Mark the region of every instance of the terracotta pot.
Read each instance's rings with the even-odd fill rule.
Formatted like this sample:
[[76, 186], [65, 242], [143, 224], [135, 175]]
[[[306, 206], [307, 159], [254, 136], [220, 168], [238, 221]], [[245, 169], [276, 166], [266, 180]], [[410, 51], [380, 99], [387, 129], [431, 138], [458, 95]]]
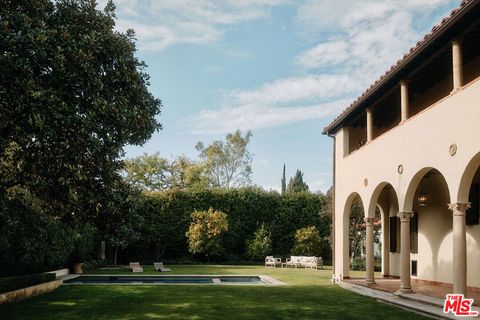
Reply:
[[82, 274], [83, 272], [83, 268], [82, 270], [83, 263], [73, 263], [72, 268], [72, 272], [75, 274]]

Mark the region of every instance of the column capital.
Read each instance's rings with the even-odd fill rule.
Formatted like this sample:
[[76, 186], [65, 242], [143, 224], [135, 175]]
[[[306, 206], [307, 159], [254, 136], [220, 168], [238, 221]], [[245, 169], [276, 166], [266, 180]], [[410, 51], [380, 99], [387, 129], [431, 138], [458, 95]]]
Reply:
[[399, 81], [399, 83], [402, 87], [402, 85], [408, 86], [408, 85], [410, 81], [410, 80], [406, 78], [407, 79], [403, 79]]
[[413, 217], [413, 212], [398, 212], [397, 217], [399, 217], [402, 223], [403, 222], [409, 222], [411, 217]]
[[372, 225], [373, 225], [375, 218], [367, 217], [365, 218], [364, 219], [364, 220], [367, 226]]
[[462, 43], [462, 39], [458, 37], [455, 37], [452, 41], [452, 45], [461, 45]]
[[466, 215], [466, 210], [467, 210], [471, 207], [471, 203], [470, 202], [464, 203], [458, 202], [456, 203], [452, 203], [448, 204], [448, 208], [453, 211], [453, 215]]

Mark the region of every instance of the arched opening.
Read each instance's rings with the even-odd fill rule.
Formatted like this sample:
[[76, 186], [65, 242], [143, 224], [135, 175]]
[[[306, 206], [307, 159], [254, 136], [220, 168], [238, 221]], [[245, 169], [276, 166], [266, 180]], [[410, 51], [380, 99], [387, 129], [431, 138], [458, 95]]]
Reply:
[[365, 262], [366, 244], [365, 240], [366, 238], [365, 215], [364, 205], [358, 193], [352, 200], [350, 207], [348, 209], [348, 258], [349, 272], [354, 277], [365, 277]]
[[[440, 283], [452, 283], [452, 273], [453, 265], [452, 252], [453, 248], [452, 227], [452, 214], [448, 207], [450, 200], [450, 194], [447, 182], [442, 174], [437, 170], [433, 168], [426, 168], [419, 171], [412, 179], [407, 191], [404, 211], [413, 212], [410, 222], [410, 274], [413, 280], [418, 279]], [[399, 248], [400, 251], [404, 249]]]
[[399, 274], [398, 263], [399, 258], [397, 250], [399, 241], [399, 224], [397, 223], [398, 203], [397, 193], [391, 184], [384, 182], [377, 186], [372, 195], [369, 207], [370, 216], [373, 209], [375, 212], [375, 240], [376, 244], [374, 252], [375, 254], [375, 271], [381, 271], [382, 277], [386, 277]]
[[361, 219], [363, 220], [364, 215], [363, 202], [360, 196], [357, 192], [353, 192], [346, 198], [345, 203], [343, 210], [342, 237], [338, 239], [341, 243], [343, 253], [341, 257], [342, 273], [339, 277], [347, 279], [350, 278], [351, 256], [357, 252], [362, 251], [357, 248], [361, 245], [358, 241], [352, 246], [352, 237], [355, 242], [357, 238], [355, 233], [353, 233], [350, 227], [352, 224], [356, 225], [351, 221], [358, 221], [359, 224]]
[[471, 207], [466, 212], [466, 224], [467, 226], [466, 233], [467, 247], [466, 245], [467, 267], [467, 286], [476, 287], [480, 287], [480, 274], [477, 270], [480, 263], [480, 252], [479, 248], [480, 240], [480, 153], [478, 153], [468, 164], [462, 176], [458, 193], [458, 202], [462, 203], [469, 202]]

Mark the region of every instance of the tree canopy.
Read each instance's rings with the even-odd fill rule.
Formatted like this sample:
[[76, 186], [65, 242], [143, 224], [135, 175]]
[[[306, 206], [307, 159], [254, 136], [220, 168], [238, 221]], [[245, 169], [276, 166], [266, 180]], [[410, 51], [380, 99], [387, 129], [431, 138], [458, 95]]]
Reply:
[[215, 141], [206, 147], [203, 142], [198, 142], [196, 148], [199, 152], [200, 158], [204, 160], [206, 164], [210, 179], [211, 186], [216, 187], [226, 187], [224, 188], [246, 186], [251, 182], [252, 166], [251, 168], [252, 156], [247, 147], [252, 134], [249, 130], [244, 136], [238, 129], [235, 133], [227, 134], [226, 141]]
[[175, 160], [171, 161], [165, 158], [161, 157], [159, 153], [151, 155], [145, 154], [137, 158], [126, 160], [124, 169], [126, 174], [126, 181], [131, 184], [147, 191], [162, 191], [170, 189], [192, 189], [206, 187], [208, 186], [208, 178], [205, 164], [191, 160], [184, 156], [177, 157]]
[[301, 192], [305, 192], [309, 190], [309, 188], [307, 184], [303, 181], [303, 174], [298, 168], [296, 172], [296, 173], [290, 180], [287, 187], [286, 192], [292, 192], [290, 193]]
[[197, 253], [205, 255], [207, 258], [213, 256], [219, 255], [223, 250], [222, 235], [228, 231], [228, 219], [225, 213], [210, 208], [208, 211], [194, 211], [191, 215], [192, 221], [186, 234], [190, 252], [194, 254]]
[[126, 144], [141, 145], [150, 138], [153, 132], [162, 128], [156, 117], [160, 112], [161, 102], [148, 92], [149, 77], [145, 71], [146, 65], [136, 57], [135, 36], [132, 29], [123, 34], [114, 30], [115, 23], [114, 4], [109, 2], [103, 11], [97, 10], [95, 1], [85, 0], [18, 0], [14, 1], [2, 1], [0, 12], [0, 197], [13, 187], [20, 188], [36, 199], [41, 210], [52, 215], [61, 216], [66, 222], [74, 217], [89, 219], [99, 214], [101, 204], [112, 184], [120, 178], [118, 172], [122, 164], [120, 159]]

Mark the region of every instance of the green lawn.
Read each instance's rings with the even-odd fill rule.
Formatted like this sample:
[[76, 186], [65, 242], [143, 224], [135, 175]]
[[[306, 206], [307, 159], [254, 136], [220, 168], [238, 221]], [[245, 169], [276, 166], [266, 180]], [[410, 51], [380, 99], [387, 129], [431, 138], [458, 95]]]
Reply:
[[[377, 302], [373, 299], [353, 293], [330, 284], [331, 270], [279, 269], [268, 269], [252, 266], [182, 266], [172, 265], [172, 274], [261, 274], [271, 276], [289, 284], [288, 286], [232, 286], [210, 285], [167, 285], [145, 286], [63, 286], [51, 293], [14, 304], [0, 306], [0, 319], [223, 319], [423, 319], [422, 317], [395, 307]], [[121, 273], [127, 270], [100, 270], [95, 273]], [[159, 274], [147, 267], [144, 274]]]

